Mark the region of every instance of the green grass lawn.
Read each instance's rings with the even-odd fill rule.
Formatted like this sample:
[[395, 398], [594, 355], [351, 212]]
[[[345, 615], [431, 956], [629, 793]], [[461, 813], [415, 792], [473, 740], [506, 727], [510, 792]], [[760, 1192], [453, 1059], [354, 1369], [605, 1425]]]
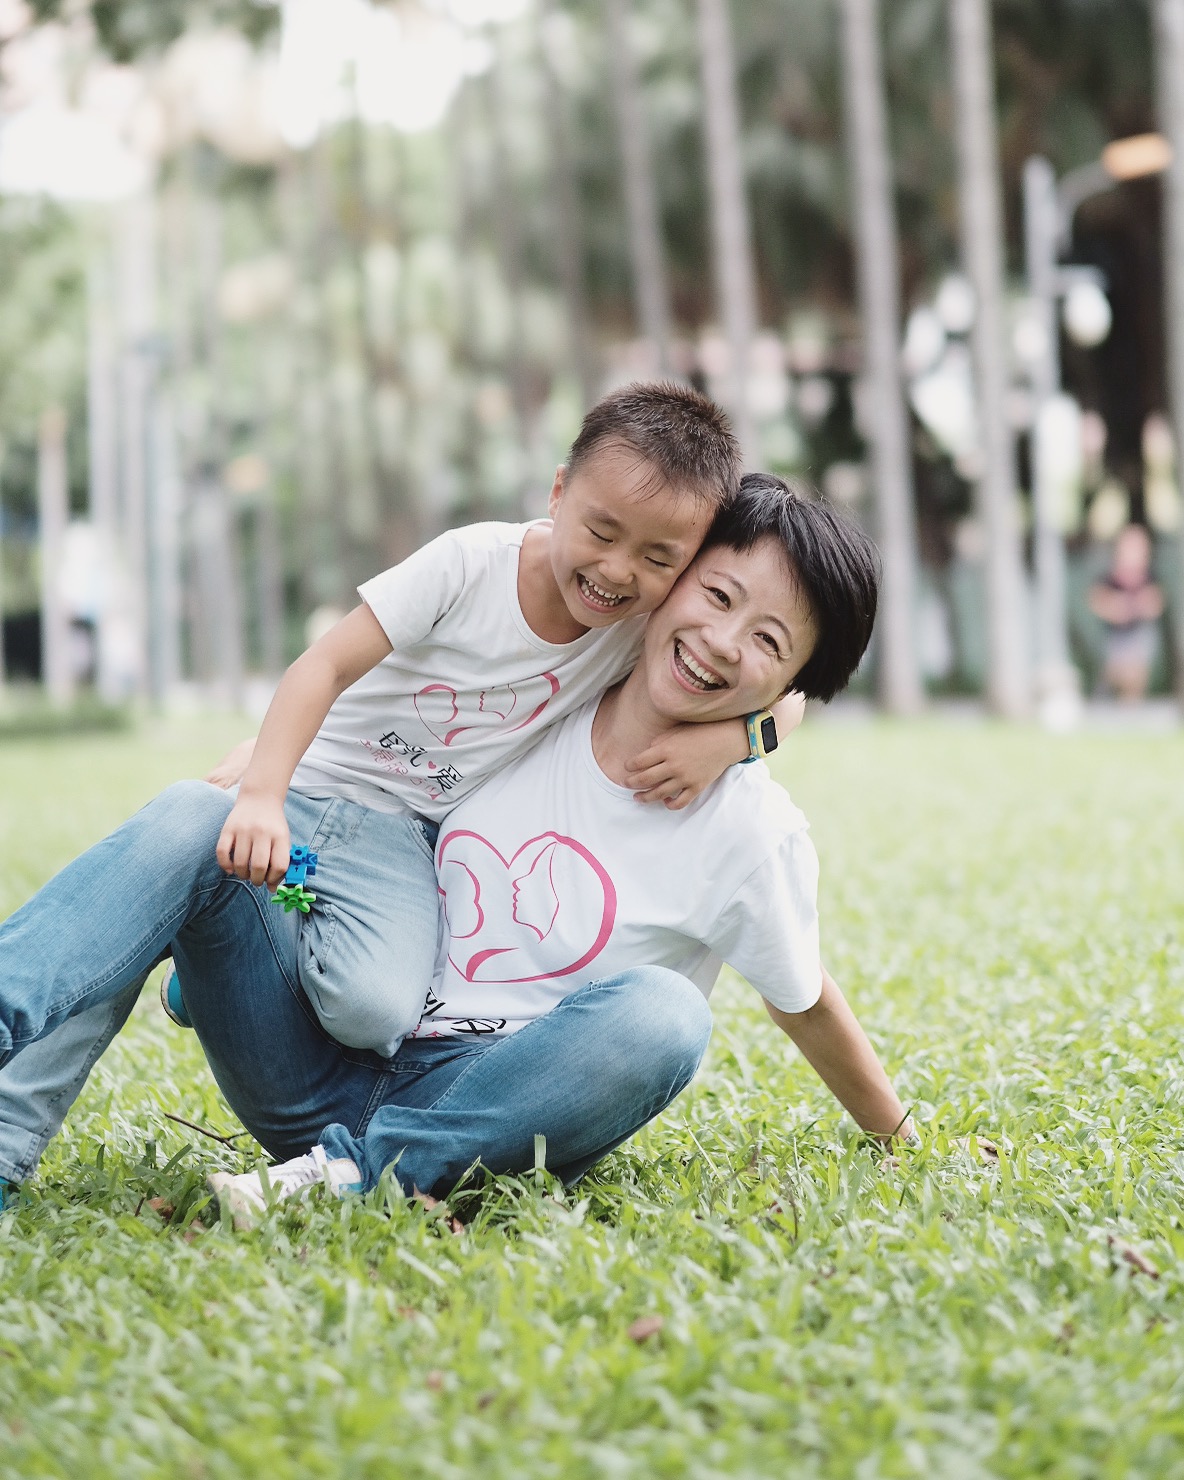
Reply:
[[[225, 1132], [238, 1128], [211, 1083], [193, 1037], [170, 1026], [149, 991], [16, 1209], [0, 1218], [0, 1476], [534, 1476], [1119, 1477], [1184, 1475], [1181, 994], [1184, 989], [1184, 737], [1094, 736], [1074, 739], [934, 722], [910, 727], [807, 726], [776, 767], [810, 817], [822, 858], [824, 954], [927, 1128], [925, 1148], [893, 1164], [865, 1146], [743, 985], [720, 984], [711, 1054], [692, 1088], [652, 1127], [566, 1194], [540, 1176], [504, 1181], [461, 1204], [468, 1229], [454, 1236], [439, 1216], [374, 1198], [286, 1209], [249, 1236], [193, 1224], [209, 1169], [246, 1164], [255, 1155], [184, 1131], [166, 1110]], [[0, 747], [0, 914], [169, 779], [198, 772], [236, 732], [214, 725]], [[1000, 1155], [983, 1159], [953, 1141], [972, 1132], [995, 1140]]]

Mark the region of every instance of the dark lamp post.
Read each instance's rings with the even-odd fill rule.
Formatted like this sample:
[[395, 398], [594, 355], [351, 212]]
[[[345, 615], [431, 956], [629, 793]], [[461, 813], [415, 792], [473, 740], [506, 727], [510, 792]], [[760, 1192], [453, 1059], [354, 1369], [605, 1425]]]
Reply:
[[1059, 301], [1085, 282], [1101, 289], [1105, 283], [1097, 269], [1061, 265], [1060, 257], [1070, 244], [1075, 213], [1083, 202], [1123, 181], [1161, 172], [1171, 161], [1169, 142], [1158, 134], [1144, 134], [1111, 142], [1098, 160], [1067, 173], [1059, 182], [1049, 161], [1036, 155], [1026, 161], [1023, 172], [1025, 258], [1032, 317], [1040, 327], [1028, 368], [1033, 395], [1033, 496], [1036, 581], [1037, 697], [1046, 721], [1057, 726], [1072, 722], [1079, 695], [1079, 675], [1069, 659], [1065, 594], [1065, 552], [1057, 507], [1059, 490], [1050, 472], [1056, 465], [1055, 449], [1046, 444], [1058, 427], [1052, 407], [1062, 388], [1057, 315]]

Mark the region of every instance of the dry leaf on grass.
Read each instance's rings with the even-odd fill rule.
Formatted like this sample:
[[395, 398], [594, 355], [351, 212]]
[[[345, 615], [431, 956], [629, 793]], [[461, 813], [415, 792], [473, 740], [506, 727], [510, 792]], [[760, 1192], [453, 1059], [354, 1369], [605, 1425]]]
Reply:
[[638, 1318], [630, 1325], [627, 1333], [630, 1339], [640, 1344], [660, 1332], [664, 1326], [664, 1319], [659, 1313]]
[[1144, 1274], [1153, 1279], [1159, 1279], [1159, 1269], [1140, 1251], [1127, 1243], [1110, 1236], [1107, 1241], [1114, 1255], [1129, 1265], [1133, 1272]]

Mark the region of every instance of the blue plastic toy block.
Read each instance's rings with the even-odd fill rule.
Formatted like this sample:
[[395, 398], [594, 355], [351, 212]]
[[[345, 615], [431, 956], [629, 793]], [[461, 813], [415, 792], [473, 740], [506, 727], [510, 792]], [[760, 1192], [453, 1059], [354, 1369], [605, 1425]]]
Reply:
[[291, 847], [289, 867], [271, 902], [283, 905], [285, 913], [295, 909], [307, 914], [316, 898], [315, 894], [306, 887], [308, 876], [316, 874], [318, 855], [306, 846], [299, 845]]

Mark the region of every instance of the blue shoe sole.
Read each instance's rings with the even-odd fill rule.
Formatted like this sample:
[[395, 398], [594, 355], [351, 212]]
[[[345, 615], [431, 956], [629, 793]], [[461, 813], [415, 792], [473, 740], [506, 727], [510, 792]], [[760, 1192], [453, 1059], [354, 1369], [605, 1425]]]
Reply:
[[175, 968], [170, 964], [161, 982], [160, 997], [163, 1010], [170, 1019], [181, 1028], [192, 1029], [193, 1025], [185, 1008], [181, 993], [179, 980]]

